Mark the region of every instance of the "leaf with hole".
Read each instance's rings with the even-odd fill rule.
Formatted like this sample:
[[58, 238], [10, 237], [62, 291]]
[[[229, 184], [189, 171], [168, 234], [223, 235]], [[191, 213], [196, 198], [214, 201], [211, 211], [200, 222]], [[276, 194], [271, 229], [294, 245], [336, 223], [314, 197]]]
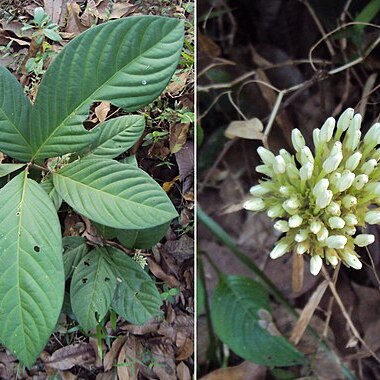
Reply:
[[140, 169], [127, 164], [122, 164], [112, 160], [87, 158], [70, 164], [53, 174], [54, 184], [63, 199], [78, 212], [94, 221], [114, 228], [131, 229], [143, 229], [157, 226], [171, 221], [177, 213], [169, 198], [159, 185], [147, 174]]
[[111, 304], [115, 292], [116, 284], [116, 278], [114, 269], [110, 263], [106, 252], [104, 248], [98, 247], [84, 256], [74, 271], [71, 282], [70, 291], [72, 309], [78, 321], [84, 330], [90, 330], [96, 327], [106, 314]]
[[0, 190], [0, 241], [0, 300], [0, 341], [9, 349], [27, 366], [32, 365], [47, 342], [56, 324], [62, 306], [64, 290], [64, 273], [62, 259], [62, 246], [60, 224], [53, 204], [48, 196], [35, 181], [28, 179], [26, 171], [19, 174]]
[[261, 365], [272, 366], [290, 366], [304, 363], [304, 356], [279, 333], [275, 326], [270, 313], [269, 297], [265, 289], [257, 282], [242, 276], [226, 276], [221, 279], [213, 293], [211, 307], [211, 318], [215, 331], [221, 340], [231, 348], [236, 354], [245, 359]]

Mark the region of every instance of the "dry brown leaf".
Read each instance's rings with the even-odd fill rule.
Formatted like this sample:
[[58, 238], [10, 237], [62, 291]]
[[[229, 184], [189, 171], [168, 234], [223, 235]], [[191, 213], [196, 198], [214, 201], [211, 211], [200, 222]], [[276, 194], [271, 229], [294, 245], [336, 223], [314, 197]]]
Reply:
[[96, 380], [116, 380], [116, 376], [115, 371], [111, 370], [113, 371], [109, 371], [101, 373], [100, 373], [96, 376]]
[[115, 3], [114, 3], [110, 14], [109, 19], [118, 19], [124, 16], [128, 15], [132, 13], [136, 10], [137, 6], [132, 4], [129, 4], [129, 0], [121, 2]]
[[139, 371], [139, 360], [137, 360], [138, 344], [137, 340], [134, 336], [130, 335], [127, 339], [124, 344], [121, 348], [118, 358], [118, 363], [117, 372], [119, 379], [126, 380], [137, 380]]
[[211, 39], [206, 35], [199, 32], [198, 31], [197, 37], [198, 47], [198, 51], [201, 52], [205, 53], [209, 56], [213, 58], [220, 56], [221, 52], [221, 48]]
[[17, 360], [11, 355], [9, 355], [5, 352], [0, 352], [0, 379], [11, 379], [13, 378], [15, 373], [17, 372], [18, 364]]
[[243, 121], [232, 121], [227, 128], [224, 134], [227, 138], [232, 139], [236, 137], [253, 140], [262, 140], [264, 135], [262, 134], [263, 128], [263, 124], [258, 118], [254, 118], [249, 120]]
[[81, 22], [79, 15], [81, 11], [80, 6], [76, 3], [71, 0], [67, 3], [67, 22], [65, 30], [65, 32], [70, 34], [74, 36], [79, 34], [87, 29]]
[[189, 358], [193, 355], [194, 351], [194, 342], [192, 339], [188, 338], [186, 338], [186, 339], [181, 346], [177, 355], [176, 358], [177, 361], [184, 360], [188, 359]]
[[110, 102], [104, 101], [102, 101], [95, 109], [94, 111], [100, 123], [105, 121], [110, 110]]
[[172, 96], [178, 95], [185, 87], [189, 76], [189, 72], [183, 72], [178, 75], [174, 76], [171, 82], [168, 86], [166, 91]]
[[99, 0], [96, 4], [97, 13], [99, 18], [102, 20], [107, 20], [109, 15], [109, 1], [107, 0]]
[[176, 366], [174, 360], [174, 350], [172, 345], [169, 340], [161, 339], [154, 339], [153, 342], [156, 342], [152, 346], [151, 351], [154, 363], [153, 370], [157, 377], [161, 380], [177, 380], [176, 371]]
[[262, 366], [246, 361], [245, 361], [240, 364], [236, 366], [218, 369], [201, 378], [200, 380], [260, 380], [264, 380], [266, 377], [267, 368]]
[[24, 31], [20, 30], [23, 28], [24, 24], [18, 21], [11, 21], [7, 22], [3, 21], [2, 23], [0, 20], [0, 24], [5, 31], [14, 33], [17, 37], [22, 38], [26, 38], [31, 39], [31, 38], [33, 31], [29, 30]]
[[161, 317], [157, 317], [147, 322], [143, 325], [138, 325], [128, 324], [120, 327], [121, 330], [129, 331], [131, 334], [136, 335], [143, 335], [147, 334], [156, 333], [158, 330], [162, 319]]
[[186, 365], [182, 360], [177, 366], [177, 374], [178, 380], [191, 380], [191, 376], [189, 368]]
[[148, 262], [150, 271], [158, 278], [164, 281], [168, 284], [169, 287], [174, 287], [179, 288], [180, 286], [180, 282], [172, 275], [166, 274], [163, 270], [160, 265], [159, 265], [153, 260], [149, 258], [148, 257]]
[[194, 256], [194, 239], [193, 239], [186, 235], [182, 235], [178, 240], [167, 241], [164, 246], [166, 250], [169, 254], [173, 255], [177, 261], [182, 262]]
[[62, 370], [67, 370], [77, 365], [80, 365], [92, 363], [95, 361], [95, 353], [91, 345], [87, 343], [81, 343], [79, 344], [66, 346], [54, 352], [49, 359], [45, 360], [43, 363], [51, 368]]
[[170, 146], [170, 152], [174, 154], [181, 150], [181, 149], [184, 145], [186, 142], [189, 128], [190, 124], [187, 124], [179, 123], [172, 126], [170, 126], [170, 136], [169, 140]]
[[66, 7], [66, 0], [44, 0], [44, 9], [47, 14], [51, 17], [53, 23], [58, 24], [56, 25], [61, 25], [63, 24], [67, 8]]
[[118, 356], [120, 352], [121, 348], [124, 344], [127, 338], [126, 334], [125, 336], [120, 336], [116, 338], [114, 342], [112, 344], [110, 350], [105, 354], [103, 362], [104, 370], [107, 371], [111, 370], [113, 366], [114, 362]]
[[72, 373], [69, 371], [60, 371], [60, 374], [62, 378], [62, 380], [77, 380], [77, 376]]
[[85, 9], [83, 13], [80, 18], [82, 24], [88, 28], [95, 24], [96, 20], [98, 16], [98, 12], [95, 1], [93, 0], [87, 0], [87, 4]]

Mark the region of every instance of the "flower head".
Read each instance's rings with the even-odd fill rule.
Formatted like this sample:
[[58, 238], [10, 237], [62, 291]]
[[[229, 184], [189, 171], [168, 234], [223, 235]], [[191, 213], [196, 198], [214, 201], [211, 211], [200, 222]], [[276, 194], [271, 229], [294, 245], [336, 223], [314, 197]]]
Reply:
[[266, 211], [269, 217], [276, 219], [274, 228], [286, 235], [275, 246], [270, 254], [271, 258], [277, 258], [291, 251], [310, 255], [310, 272], [316, 276], [322, 267], [323, 261], [335, 267], [340, 261], [345, 265], [359, 270], [363, 266], [354, 247], [363, 247], [373, 243], [375, 239], [374, 235], [361, 233], [356, 229], [367, 224], [380, 224], [380, 208], [373, 208], [372, 204], [380, 206], [380, 149], [375, 149], [380, 142], [380, 123], [375, 123], [361, 140], [361, 116], [349, 108], [342, 114], [336, 123], [333, 117], [328, 118], [321, 128], [313, 130], [314, 152], [306, 145], [304, 137], [298, 129], [294, 129], [291, 136], [295, 152], [295, 157], [282, 148], [277, 156], [263, 147], [257, 149], [264, 164], [259, 166], [257, 171], [267, 176], [260, 184], [251, 188], [251, 198], [243, 205], [246, 209], [254, 211]]

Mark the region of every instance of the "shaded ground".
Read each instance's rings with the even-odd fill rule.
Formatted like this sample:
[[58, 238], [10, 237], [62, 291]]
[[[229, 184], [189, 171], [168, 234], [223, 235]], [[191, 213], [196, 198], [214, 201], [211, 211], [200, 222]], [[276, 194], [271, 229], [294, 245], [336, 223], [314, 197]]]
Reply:
[[[164, 296], [164, 318], [153, 321], [143, 326], [136, 326], [119, 319], [113, 328], [109, 321], [106, 325], [107, 335], [98, 340], [94, 331], [91, 336], [84, 336], [70, 316], [62, 312], [57, 330], [37, 362], [31, 369], [23, 369], [4, 348], [0, 348], [0, 379], [7, 379], [168, 379], [190, 379], [193, 368], [193, 313], [194, 309], [193, 254], [193, 215], [194, 195], [193, 168], [194, 164], [193, 153], [193, 54], [194, 33], [193, 22], [193, 3], [188, 1], [66, 1], [14, 1], [0, 0], [0, 63], [12, 71], [24, 87], [27, 94], [33, 100], [43, 73], [56, 53], [70, 40], [93, 25], [113, 19], [141, 14], [150, 14], [177, 17], [185, 20], [186, 35], [184, 48], [179, 67], [169, 85], [159, 99], [141, 111], [147, 118], [147, 126], [143, 138], [130, 154], [136, 153], [139, 166], [150, 174], [166, 191], [176, 207], [180, 217], [173, 222], [165, 238], [151, 250], [138, 251], [148, 258], [149, 268]], [[38, 49], [31, 43], [31, 31], [22, 32], [22, 27], [31, 21], [36, 6], [42, 6], [59, 28], [63, 41], [59, 43], [52, 41]], [[85, 235], [88, 228], [87, 221], [64, 206], [60, 212], [63, 236]], [[93, 105], [85, 127], [91, 128], [110, 116], [119, 115], [122, 111], [104, 102]], [[47, 366], [43, 362], [54, 359], [53, 365]], [[28, 59], [32, 59], [33, 67], [27, 65]], [[7, 163], [7, 157], [2, 155], [1, 160]], [[125, 153], [118, 158], [125, 158]]]
[[[198, 86], [199, 122], [205, 135], [198, 156], [198, 196], [201, 207], [233, 237], [239, 246], [270, 278], [297, 309], [302, 310], [323, 279], [310, 275], [307, 263], [304, 272], [304, 284], [302, 290], [296, 293], [292, 289], [292, 259], [290, 255], [274, 261], [267, 257], [278, 237], [272, 228], [272, 222], [264, 215], [253, 215], [242, 210], [242, 203], [247, 198], [248, 190], [260, 178], [254, 169], [260, 162], [256, 150], [262, 143], [261, 122], [269, 147], [276, 152], [282, 147], [291, 151], [290, 136], [292, 128], [299, 128], [311, 146], [313, 129], [321, 126], [328, 116], [337, 116], [348, 107], [352, 107], [363, 115], [365, 132], [379, 117], [378, 72], [379, 68], [378, 27], [345, 29], [329, 37], [328, 32], [355, 19], [367, 3], [362, 1], [336, 1], [333, 8], [326, 1], [221, 1], [204, 1], [198, 7], [199, 45]], [[365, 266], [361, 271], [341, 269], [337, 283], [338, 293], [352, 321], [374, 354], [380, 354], [378, 312], [380, 305], [379, 283], [376, 276], [379, 269], [379, 256], [378, 229], [371, 226], [371, 233], [376, 234], [376, 243], [369, 248], [374, 262], [364, 249], [361, 253]], [[314, 352], [314, 366], [306, 373], [304, 368], [292, 368], [280, 373], [245, 362], [238, 367], [212, 372], [219, 367], [241, 364], [243, 360], [230, 352], [217, 362], [208, 351], [208, 332], [207, 315], [204, 311], [198, 319], [199, 375], [211, 373], [206, 379], [280, 379], [314, 375], [322, 379], [338, 379], [342, 377], [337, 367], [330, 364], [318, 353], [316, 343], [301, 342], [298, 348], [309, 355]], [[354, 336], [334, 297], [327, 291], [314, 314], [313, 323], [321, 334], [326, 328], [329, 343], [344, 363], [361, 379], [380, 379], [380, 363]], [[216, 275], [209, 264], [206, 255], [225, 273], [252, 276], [251, 272], [233, 256], [231, 252], [199, 225], [198, 234], [199, 244], [205, 266], [205, 274], [209, 296], [216, 282]], [[273, 315], [281, 332], [289, 337], [293, 326], [284, 312], [277, 308]], [[231, 122], [248, 120], [259, 118], [229, 129], [229, 139], [224, 135]], [[375, 24], [379, 22], [379, 15], [374, 11], [365, 21]], [[346, 64], [357, 59], [357, 64]]]

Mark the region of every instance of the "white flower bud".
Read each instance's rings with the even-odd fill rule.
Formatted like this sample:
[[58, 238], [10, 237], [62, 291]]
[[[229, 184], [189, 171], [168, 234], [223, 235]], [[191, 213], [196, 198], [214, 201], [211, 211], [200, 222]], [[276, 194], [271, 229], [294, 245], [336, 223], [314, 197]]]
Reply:
[[342, 175], [340, 172], [334, 172], [329, 176], [330, 184], [333, 186], [331, 187], [337, 188], [337, 187]]
[[345, 225], [345, 221], [341, 218], [337, 216], [333, 216], [328, 219], [329, 226], [333, 229], [342, 229]]
[[323, 263], [322, 258], [318, 255], [313, 255], [310, 260], [310, 273], [315, 276], [318, 275], [322, 267]]
[[296, 151], [299, 152], [305, 145], [305, 140], [303, 136], [300, 131], [297, 128], [292, 130], [291, 139], [292, 139], [292, 143]]
[[279, 258], [289, 251], [290, 245], [287, 243], [282, 240], [284, 239], [282, 239], [278, 242], [277, 242], [275, 246], [270, 253], [270, 257], [273, 259]]
[[277, 204], [268, 208], [267, 213], [268, 217], [272, 218], [272, 219], [284, 216], [285, 214], [284, 209], [283, 209], [281, 204]]
[[356, 177], [353, 185], [356, 190], [360, 190], [368, 183], [369, 179], [369, 177], [365, 174], [359, 174], [361, 175], [357, 175]]
[[374, 159], [370, 159], [361, 166], [360, 169], [361, 172], [369, 176], [372, 173], [376, 166], [377, 165], [377, 161]]
[[331, 150], [330, 154], [326, 160], [324, 162], [322, 166], [324, 170], [327, 174], [332, 172], [337, 169], [343, 158], [342, 147], [341, 141], [337, 141]]
[[368, 131], [364, 137], [363, 141], [365, 145], [366, 145], [374, 147], [378, 144], [380, 143], [380, 125], [379, 123], [375, 123]]
[[250, 211], [261, 211], [265, 209], [265, 204], [263, 200], [259, 198], [253, 198], [248, 200], [243, 204], [243, 208]]
[[291, 191], [289, 187], [285, 186], [280, 186], [279, 191], [281, 195], [285, 196], [289, 196]]
[[337, 125], [337, 129], [343, 131], [347, 130], [349, 127], [352, 119], [354, 115], [354, 111], [352, 108], [348, 108], [342, 113], [338, 120]]
[[283, 204], [282, 204], [285, 210], [288, 208], [295, 210], [299, 208], [301, 205], [301, 204], [297, 197], [291, 197], [291, 198], [283, 202]]
[[310, 163], [314, 164], [314, 158], [312, 153], [309, 147], [305, 146], [299, 153], [298, 155], [299, 157], [299, 163], [300, 161], [301, 165], [306, 165], [304, 164]]
[[330, 235], [326, 240], [326, 244], [328, 248], [341, 249], [343, 249], [345, 246], [347, 242], [347, 238], [345, 236], [341, 235]]
[[310, 230], [313, 234], [317, 234], [321, 229], [323, 225], [322, 224], [319, 220], [313, 220], [310, 224]]
[[273, 164], [275, 160], [275, 156], [272, 152], [265, 148], [261, 146], [257, 149], [257, 151], [260, 157], [264, 164], [269, 165], [273, 165]]
[[276, 157], [275, 155], [275, 160], [273, 164], [273, 168], [275, 173], [280, 174], [281, 174], [285, 173], [286, 169], [286, 164], [282, 156], [278, 155]]
[[360, 141], [361, 135], [361, 131], [359, 130], [354, 130], [351, 135], [350, 134], [347, 140], [345, 140], [345, 147], [350, 151], [354, 151], [357, 147]]
[[304, 181], [308, 180], [312, 177], [314, 166], [311, 162], [308, 162], [300, 168], [299, 173], [301, 180]]
[[346, 214], [343, 218], [348, 226], [354, 226], [358, 224], [358, 220], [356, 216], [353, 214]]
[[337, 265], [338, 265], [339, 262], [336, 251], [334, 249], [328, 248], [325, 251], [325, 257], [328, 262], [334, 267]]
[[291, 180], [295, 180], [299, 179], [299, 172], [295, 165], [293, 164], [287, 164], [286, 167], [286, 172], [288, 176]]
[[326, 211], [330, 214], [335, 216], [339, 216], [341, 213], [340, 207], [338, 203], [332, 201], [328, 206], [326, 209]]
[[378, 197], [380, 196], [380, 182], [374, 182], [367, 184], [367, 186], [365, 188], [366, 191], [372, 195]]
[[315, 201], [317, 206], [322, 209], [328, 206], [332, 200], [333, 194], [331, 190], [326, 190], [326, 191], [322, 193], [317, 196]]
[[284, 149], [280, 149], [279, 153], [282, 158], [283, 158], [286, 163], [292, 163], [293, 161], [292, 155], [286, 150]]
[[362, 247], [364, 247], [371, 244], [375, 241], [375, 236], [372, 234], [360, 234], [355, 237], [354, 242], [357, 246]]
[[355, 174], [351, 172], [348, 170], [344, 170], [342, 174], [341, 178], [337, 185], [338, 190], [341, 192], [342, 192], [350, 188], [353, 183], [355, 179]]
[[308, 241], [304, 241], [297, 244], [296, 249], [296, 253], [300, 255], [303, 254], [309, 250], [310, 246], [309, 242]]
[[274, 229], [275, 229], [280, 232], [284, 233], [289, 231], [289, 226], [287, 221], [283, 220], [278, 220], [274, 225]]
[[267, 165], [259, 165], [256, 167], [256, 171], [265, 175], [272, 178], [274, 176], [274, 172], [272, 168]]
[[346, 226], [344, 229], [344, 233], [350, 236], [351, 236], [355, 235], [356, 231], [356, 228], [353, 226]]
[[249, 191], [251, 195], [258, 197], [260, 197], [270, 192], [270, 189], [269, 189], [261, 184], [257, 184], [259, 185], [252, 186]]
[[357, 204], [357, 198], [351, 195], [345, 195], [342, 200], [342, 203], [345, 208], [349, 209]]
[[344, 261], [348, 266], [358, 270], [362, 268], [362, 264], [358, 258], [354, 253], [355, 252], [349, 253], [351, 252], [344, 252], [343, 255], [343, 259]]
[[345, 164], [345, 168], [351, 171], [355, 170], [359, 164], [362, 157], [362, 154], [359, 152], [355, 152], [348, 158]]
[[313, 130], [313, 139], [314, 147], [315, 147], [319, 146], [320, 142], [319, 136], [320, 132], [320, 128], [319, 130], [318, 128]]
[[288, 223], [290, 228], [295, 228], [299, 227], [302, 223], [303, 222], [303, 218], [297, 214], [290, 217]]
[[379, 224], [380, 222], [380, 213], [379, 209], [374, 209], [376, 210], [367, 211], [365, 215], [365, 222], [372, 225], [373, 224]]
[[308, 236], [308, 231], [305, 229], [301, 229], [303, 230], [299, 230], [299, 232], [295, 235], [294, 240], [299, 243], [304, 241], [307, 240]]
[[317, 234], [317, 237], [318, 241], [323, 242], [328, 238], [329, 234], [327, 228], [323, 226]]
[[325, 143], [330, 141], [333, 135], [334, 130], [335, 126], [335, 120], [333, 117], [329, 117], [325, 122], [321, 128], [321, 130], [319, 134], [319, 137], [320, 143]]
[[314, 186], [313, 191], [313, 195], [316, 197], [320, 195], [320, 194], [324, 192], [328, 189], [329, 183], [328, 179], [324, 178], [323, 178]]

